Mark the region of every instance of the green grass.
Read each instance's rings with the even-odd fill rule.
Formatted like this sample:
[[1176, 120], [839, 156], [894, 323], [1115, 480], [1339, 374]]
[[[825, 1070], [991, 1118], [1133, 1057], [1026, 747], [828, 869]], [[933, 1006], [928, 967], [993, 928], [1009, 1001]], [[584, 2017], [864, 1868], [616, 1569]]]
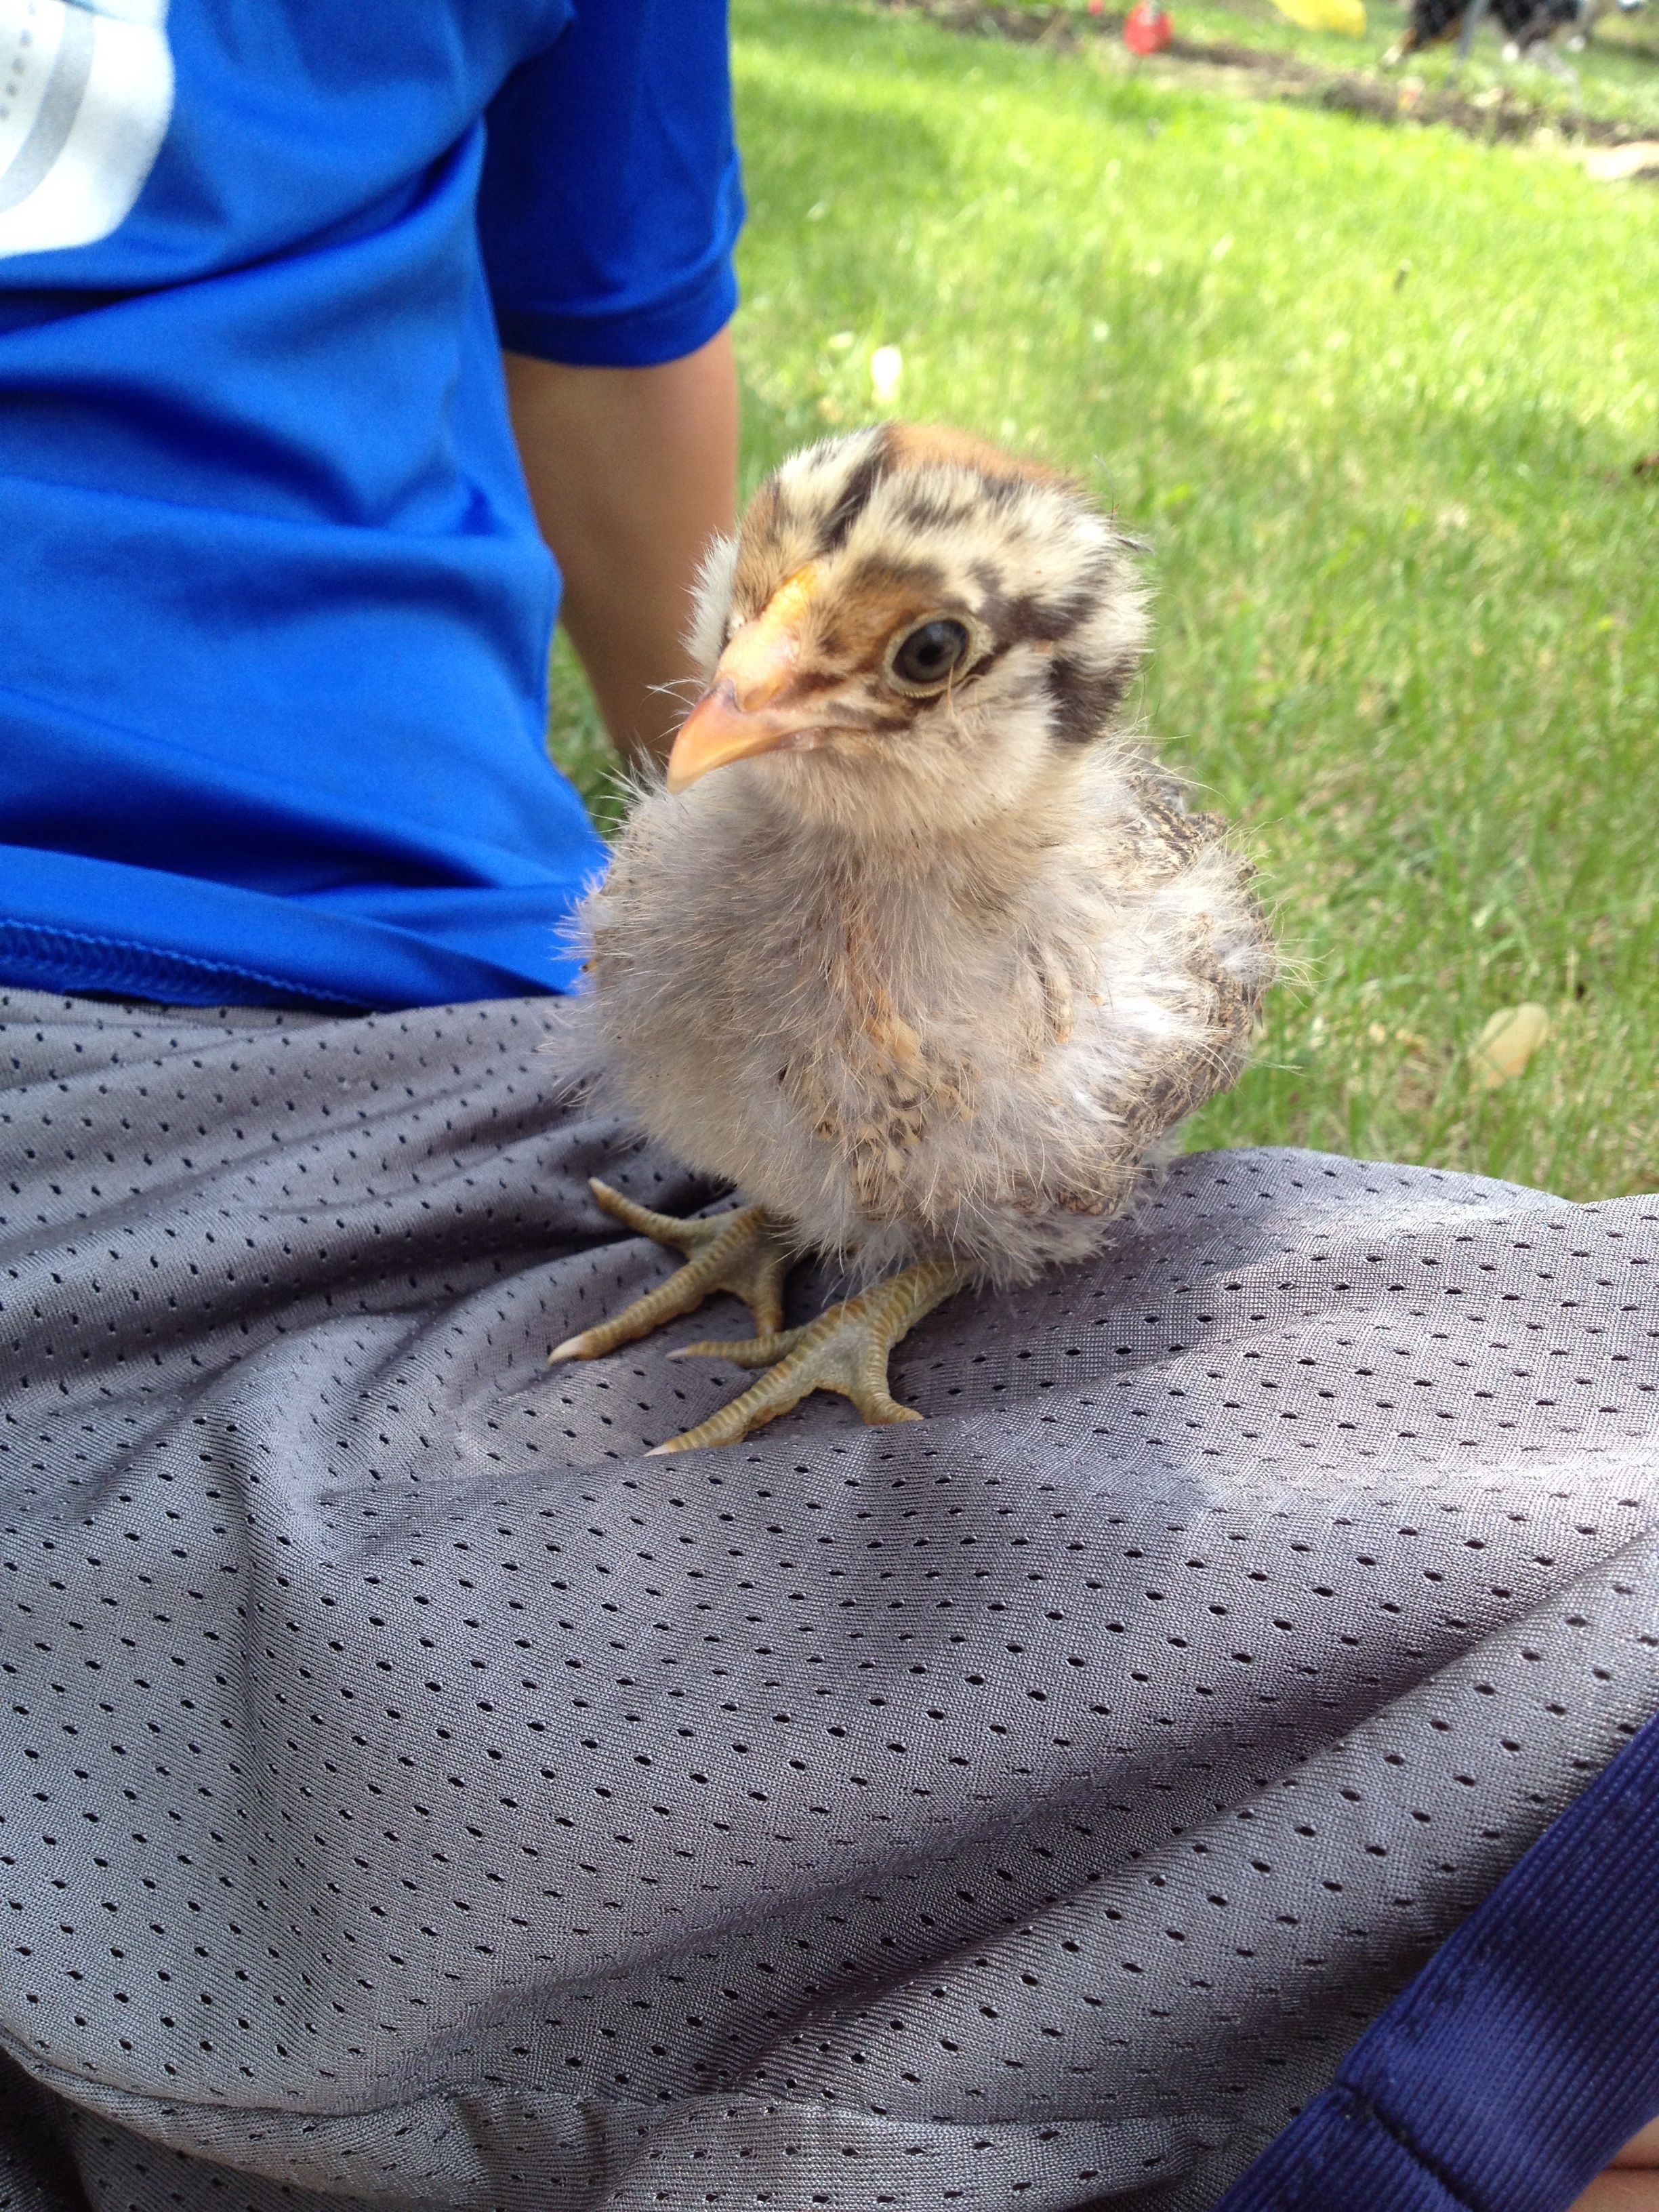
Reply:
[[[826, 0], [737, 0], [735, 63], [753, 215], [744, 251], [748, 480], [803, 441], [872, 418], [868, 362], [878, 343], [903, 349], [902, 413], [955, 422], [1069, 465], [1152, 545], [1159, 633], [1140, 711], [1166, 753], [1237, 821], [1260, 865], [1300, 977], [1276, 993], [1252, 1070], [1193, 1126], [1194, 1145], [1295, 1144], [1471, 1169], [1587, 1197], [1659, 1187], [1659, 488], [1632, 463], [1659, 446], [1659, 190], [1593, 184], [1555, 150], [1484, 146], [1441, 129], [1401, 131], [1190, 87]], [[1549, 1007], [1553, 1035], [1521, 1077], [1491, 1092], [1474, 1083], [1468, 1049], [1493, 1011], [1529, 999]], [[567, 673], [559, 745], [592, 789], [602, 750]]]

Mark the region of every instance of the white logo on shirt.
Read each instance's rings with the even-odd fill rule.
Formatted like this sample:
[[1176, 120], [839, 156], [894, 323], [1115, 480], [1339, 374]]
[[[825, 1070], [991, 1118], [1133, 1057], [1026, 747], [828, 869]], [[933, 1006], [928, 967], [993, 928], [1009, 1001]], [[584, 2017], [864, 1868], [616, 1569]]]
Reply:
[[167, 0], [0, 0], [0, 257], [81, 246], [105, 238], [126, 218], [155, 162], [171, 115], [174, 73], [165, 28]]

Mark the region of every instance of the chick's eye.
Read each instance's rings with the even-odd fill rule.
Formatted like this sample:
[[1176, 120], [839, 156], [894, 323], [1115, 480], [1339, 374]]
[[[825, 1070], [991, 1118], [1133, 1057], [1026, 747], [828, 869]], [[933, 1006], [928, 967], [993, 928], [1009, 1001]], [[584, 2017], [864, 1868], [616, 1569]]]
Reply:
[[968, 656], [971, 637], [966, 625], [955, 619], [940, 617], [919, 624], [901, 639], [890, 656], [890, 670], [901, 684], [925, 688], [941, 685]]

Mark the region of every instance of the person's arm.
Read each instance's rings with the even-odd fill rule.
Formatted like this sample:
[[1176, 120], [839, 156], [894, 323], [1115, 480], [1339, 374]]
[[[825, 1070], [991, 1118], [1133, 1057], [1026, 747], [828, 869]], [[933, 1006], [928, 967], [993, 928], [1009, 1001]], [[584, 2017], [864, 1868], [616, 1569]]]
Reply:
[[1571, 2212], [1659, 2212], [1659, 2121], [1643, 2130], [1576, 2202]]
[[690, 588], [710, 538], [732, 530], [735, 514], [738, 430], [737, 384], [728, 329], [686, 356], [645, 368], [575, 367], [509, 351], [505, 357], [514, 427], [540, 526], [564, 575], [563, 620], [589, 677], [607, 729], [620, 749], [633, 758], [664, 758], [690, 696], [684, 684], [696, 673], [684, 641], [690, 612]]
[[738, 301], [732, 255], [744, 208], [732, 124], [726, 0], [583, 0], [550, 45], [513, 71], [489, 106], [478, 199], [479, 244], [506, 363], [514, 428], [542, 528], [565, 574], [567, 628], [590, 674], [605, 722], [624, 751], [660, 754], [684, 710], [656, 687], [682, 684], [691, 671], [681, 641], [690, 612], [689, 590], [708, 538], [733, 526], [737, 406], [728, 328]]

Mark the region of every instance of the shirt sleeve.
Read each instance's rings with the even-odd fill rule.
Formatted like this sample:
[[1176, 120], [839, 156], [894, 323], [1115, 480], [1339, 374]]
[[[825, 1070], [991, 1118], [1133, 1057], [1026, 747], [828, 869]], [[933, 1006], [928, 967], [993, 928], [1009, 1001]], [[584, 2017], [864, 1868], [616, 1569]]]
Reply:
[[724, 326], [738, 303], [732, 255], [744, 210], [732, 122], [726, 0], [578, 0], [570, 24], [554, 44], [509, 76], [488, 112], [486, 159], [479, 199], [480, 240], [503, 346], [574, 366], [650, 366], [691, 353]]

